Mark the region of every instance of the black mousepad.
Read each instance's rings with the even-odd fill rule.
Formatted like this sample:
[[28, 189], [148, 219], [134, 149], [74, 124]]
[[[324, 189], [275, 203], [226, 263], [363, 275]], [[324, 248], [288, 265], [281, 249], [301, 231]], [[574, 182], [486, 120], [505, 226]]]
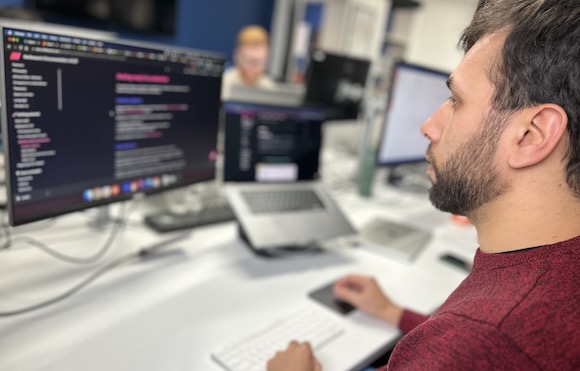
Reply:
[[334, 310], [343, 315], [345, 315], [349, 313], [356, 308], [351, 305], [350, 304], [335, 298], [332, 288], [335, 282], [331, 282], [331, 283], [313, 291], [308, 294], [311, 298]]

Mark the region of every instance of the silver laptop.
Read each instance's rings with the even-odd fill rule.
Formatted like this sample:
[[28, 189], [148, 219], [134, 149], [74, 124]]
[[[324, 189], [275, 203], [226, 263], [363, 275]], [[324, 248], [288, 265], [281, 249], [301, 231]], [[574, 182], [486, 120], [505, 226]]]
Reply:
[[322, 124], [325, 117], [324, 110], [317, 108], [280, 106], [227, 101], [224, 105], [225, 126], [223, 176], [225, 193], [239, 223], [241, 235], [256, 252], [310, 248], [327, 239], [357, 232], [326, 191], [318, 179], [319, 158], [322, 140]]

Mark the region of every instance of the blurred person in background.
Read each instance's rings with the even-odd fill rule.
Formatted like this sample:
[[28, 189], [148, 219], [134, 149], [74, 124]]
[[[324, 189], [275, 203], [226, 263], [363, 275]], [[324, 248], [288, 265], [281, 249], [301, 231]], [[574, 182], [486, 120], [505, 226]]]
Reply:
[[268, 33], [263, 27], [256, 25], [250, 25], [241, 29], [237, 37], [236, 47], [234, 51], [234, 65], [226, 70], [223, 75], [222, 86], [222, 100], [228, 100], [233, 85], [241, 85], [250, 86], [263, 89], [273, 89], [275, 84], [272, 78], [266, 75], [266, 71], [270, 50]]

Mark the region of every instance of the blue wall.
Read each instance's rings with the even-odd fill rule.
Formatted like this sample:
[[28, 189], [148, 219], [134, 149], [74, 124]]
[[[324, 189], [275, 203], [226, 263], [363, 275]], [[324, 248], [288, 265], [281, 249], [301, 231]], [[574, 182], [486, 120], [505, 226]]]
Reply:
[[[235, 38], [239, 29], [248, 24], [260, 24], [270, 31], [270, 26], [274, 3], [274, 0], [176, 0], [176, 32], [174, 37], [168, 37], [122, 33], [121, 37], [160, 42], [199, 49], [215, 51], [223, 54], [227, 59], [231, 61], [232, 52], [235, 45]], [[22, 6], [26, 5], [26, 0], [0, 0], [0, 6]]]
[[236, 33], [244, 26], [250, 24], [260, 24], [270, 31], [270, 25], [274, 0], [177, 0], [178, 4], [177, 11], [177, 33], [175, 39], [175, 44], [209, 50], [222, 51], [231, 61], [231, 53], [235, 45]]

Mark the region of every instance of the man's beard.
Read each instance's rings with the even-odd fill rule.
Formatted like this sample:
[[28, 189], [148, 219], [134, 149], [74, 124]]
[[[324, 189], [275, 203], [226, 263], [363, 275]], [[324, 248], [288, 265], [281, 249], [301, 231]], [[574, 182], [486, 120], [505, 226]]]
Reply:
[[506, 120], [505, 116], [492, 113], [484, 120], [482, 129], [475, 133], [473, 137], [461, 146], [445, 164], [437, 164], [431, 153], [431, 146], [428, 150], [427, 157], [431, 162], [436, 178], [429, 192], [429, 197], [433, 205], [440, 210], [454, 214], [468, 216], [474, 210], [498, 197], [506, 190], [507, 186], [499, 180], [499, 173], [494, 163], [494, 158], [498, 145], [499, 138], [505, 126], [500, 120]]

